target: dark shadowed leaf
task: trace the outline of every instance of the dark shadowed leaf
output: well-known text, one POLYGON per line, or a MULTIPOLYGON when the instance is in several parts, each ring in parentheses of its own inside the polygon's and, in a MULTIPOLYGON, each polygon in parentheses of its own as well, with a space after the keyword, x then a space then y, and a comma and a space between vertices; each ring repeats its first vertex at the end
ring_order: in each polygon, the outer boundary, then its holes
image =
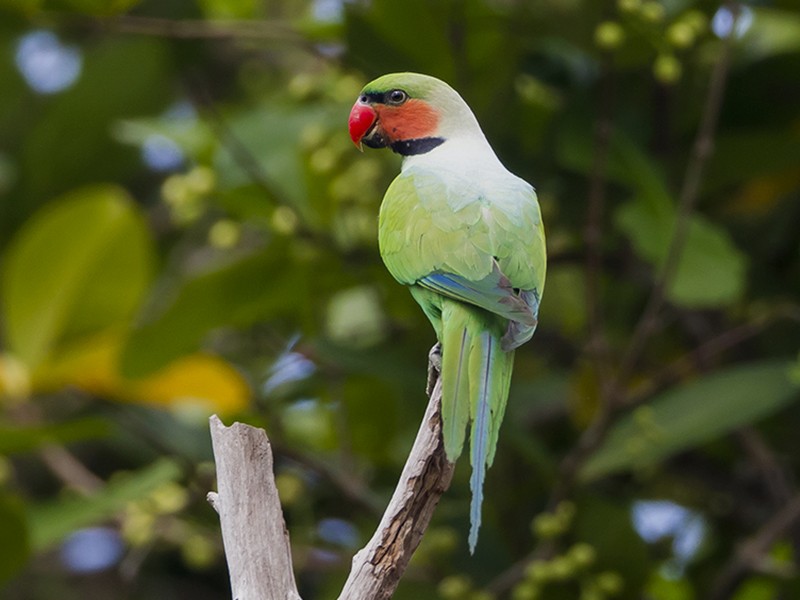
POLYGON ((0 586, 15 575, 26 563, 30 552, 30 538, 26 519, 24 502, 15 496, 0 493, 0 586))
MULTIPOLYGON (((694 216, 691 220, 688 234, 674 279, 668 293, 670 300, 688 307, 704 307, 723 306, 737 300, 742 294, 745 281, 746 258, 735 246, 724 229, 699 216, 694 216)), ((666 259, 674 221, 674 214, 667 219, 645 202, 633 201, 621 206, 616 213, 617 224, 627 235, 639 255, 655 265, 662 265, 666 259)))
POLYGON ((28 426, 13 425, 0 423, 0 454, 10 454, 31 451, 45 444, 63 444, 105 437, 110 433, 109 425, 104 419, 97 417, 93 417, 71 421, 67 421, 50 425, 28 426))
POLYGON ((790 363, 780 360, 750 364, 731 368, 669 390, 621 418, 612 428, 604 444, 586 463, 579 474, 583 481, 590 481, 615 472, 652 465, 682 451, 692 448, 745 425, 754 423, 776 412, 798 398, 798 385, 790 379, 790 363))
POLYGON ((593 547, 597 555, 597 569, 625 574, 625 584, 620 595, 613 596, 624 600, 640 600, 639 589, 647 577, 651 562, 644 542, 634 529, 631 520, 628 503, 596 496, 590 496, 578 502, 578 508, 575 520, 576 539, 593 547))
POLYGON ((162 459, 134 473, 121 473, 116 476, 100 491, 88 497, 65 498, 45 504, 31 507, 28 512, 31 536, 31 545, 33 549, 39 551, 52 546, 76 529, 103 521, 123 509, 128 503, 145 497, 162 484, 174 481, 180 476, 181 470, 177 463, 168 459, 162 459))
MULTIPOLYGON (((612 137, 609 158, 609 177, 631 189, 634 195, 632 200, 618 208, 615 215, 616 224, 628 238, 639 256, 658 269, 665 263, 675 226, 676 204, 660 170, 634 141, 620 131, 612 137)), ((699 215, 693 215, 691 219, 687 238, 683 247, 677 272, 667 294, 671 301, 689 307, 724 306, 737 300, 743 292, 745 283, 746 257, 736 248, 726 230, 699 215)), ((566 165, 586 173, 590 172, 592 161, 591 138, 575 126, 562 133, 558 147, 559 157, 566 165)))
POLYGON ((172 360, 196 350, 209 330, 224 326, 244 326, 298 308, 298 296, 302 288, 303 274, 287 257, 287 245, 279 240, 274 240, 267 248, 255 254, 218 268, 189 277, 179 284, 170 297, 170 302, 147 315, 134 330, 123 353, 121 367, 123 374, 128 377, 141 377, 163 367, 172 360))
POLYGON ((115 119, 137 116, 161 109, 172 100, 164 97, 163 90, 170 87, 166 80, 167 55, 161 42, 152 38, 128 38, 103 39, 87 54, 81 75, 73 87, 65 91, 57 103, 48 103, 27 134, 22 152, 21 174, 25 191, 36 201, 40 202, 50 196, 90 182, 116 180, 138 167, 138 152, 113 141, 111 134, 111 124, 115 119))

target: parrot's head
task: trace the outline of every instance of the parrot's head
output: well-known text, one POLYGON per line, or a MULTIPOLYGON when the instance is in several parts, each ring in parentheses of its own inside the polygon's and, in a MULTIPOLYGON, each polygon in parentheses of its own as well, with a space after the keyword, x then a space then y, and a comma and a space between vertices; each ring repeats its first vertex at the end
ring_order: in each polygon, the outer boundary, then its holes
POLYGON ((476 133, 482 136, 480 129, 471 111, 459 94, 443 81, 430 76, 414 73, 395 73, 382 76, 364 87, 350 113, 349 120, 350 137, 359 149, 364 145, 374 148, 390 147, 393 151, 403 155, 421 154, 435 148, 454 136, 476 133))

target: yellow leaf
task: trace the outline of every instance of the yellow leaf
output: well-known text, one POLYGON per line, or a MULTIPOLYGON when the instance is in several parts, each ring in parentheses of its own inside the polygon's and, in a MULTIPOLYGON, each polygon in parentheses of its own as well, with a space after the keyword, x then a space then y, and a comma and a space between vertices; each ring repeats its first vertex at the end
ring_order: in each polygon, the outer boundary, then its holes
POLYGON ((31 388, 30 375, 28 370, 24 363, 11 354, 0 354, 0 402, 9 400, 12 401, 18 401, 27 398, 30 394, 31 388))
POLYGON ((733 199, 730 206, 732 212, 748 215, 761 215, 766 214, 774 208, 776 204, 794 190, 800 187, 800 169, 796 168, 786 170, 756 178, 747 183, 733 199))
POLYGON ((172 362, 163 369, 144 379, 131 382, 130 390, 134 401, 164 405, 172 405, 178 403, 190 403, 208 407, 220 413, 230 413, 240 411, 246 407, 250 394, 250 390, 242 377, 229 363, 215 356, 198 353, 184 357, 172 362))
POLYGON ((590 361, 584 360, 580 363, 573 376, 568 399, 568 405, 572 422, 582 429, 588 426, 599 408, 600 396, 599 383, 597 374, 590 361))
POLYGON ((169 407, 193 406, 222 414, 234 413, 247 407, 251 391, 242 376, 229 362, 213 355, 198 353, 179 358, 149 376, 139 379, 125 379, 119 373, 119 358, 124 339, 124 331, 110 330, 74 344, 37 370, 33 378, 33 392, 56 390, 66 386, 72 386, 93 394, 113 400, 169 407))

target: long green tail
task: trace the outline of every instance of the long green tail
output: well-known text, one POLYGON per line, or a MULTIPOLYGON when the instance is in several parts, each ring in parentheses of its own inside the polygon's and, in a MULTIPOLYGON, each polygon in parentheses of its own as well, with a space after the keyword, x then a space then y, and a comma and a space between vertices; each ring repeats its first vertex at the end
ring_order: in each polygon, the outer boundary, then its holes
POLYGON ((486 469, 492 464, 507 401, 513 364, 514 352, 506 352, 501 349, 500 341, 505 331, 505 321, 479 308, 445 298, 442 302, 442 408, 444 444, 448 460, 455 462, 462 452, 466 436, 467 425, 471 423, 470 434, 470 461, 473 469, 470 484, 472 495, 470 515, 471 523, 469 538, 470 552, 474 552, 481 522, 481 509, 486 469))

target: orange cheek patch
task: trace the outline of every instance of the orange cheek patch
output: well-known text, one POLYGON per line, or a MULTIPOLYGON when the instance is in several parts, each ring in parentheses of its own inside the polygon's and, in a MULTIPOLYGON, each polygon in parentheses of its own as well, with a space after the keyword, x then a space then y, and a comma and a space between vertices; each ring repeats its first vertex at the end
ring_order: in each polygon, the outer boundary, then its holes
POLYGON ((389 139, 394 141, 401 140, 418 139, 433 136, 436 131, 438 123, 438 113, 427 103, 417 99, 412 99, 398 107, 382 106, 378 111, 381 127, 389 139))

